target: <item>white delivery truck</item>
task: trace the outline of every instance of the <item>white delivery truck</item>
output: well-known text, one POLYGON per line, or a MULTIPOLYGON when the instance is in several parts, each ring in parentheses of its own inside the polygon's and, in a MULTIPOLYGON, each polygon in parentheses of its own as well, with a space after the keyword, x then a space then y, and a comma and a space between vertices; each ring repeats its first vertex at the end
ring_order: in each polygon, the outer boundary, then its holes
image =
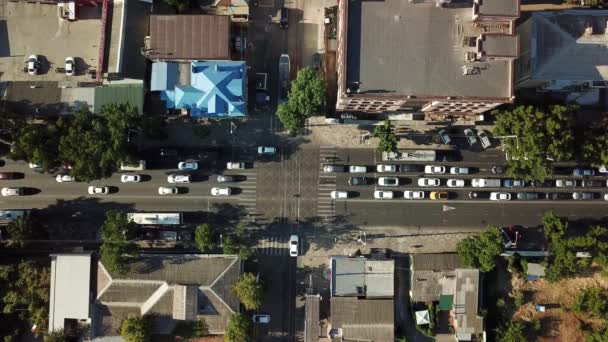
POLYGON ((183 220, 182 213, 128 213, 127 216, 129 220, 137 224, 142 225, 178 225, 182 224, 183 220))
POLYGON ((501 186, 501 180, 499 179, 492 179, 474 178, 471 183, 473 187, 488 188, 500 188, 501 186))
POLYGON ((385 161, 436 161, 436 150, 400 150, 397 152, 382 152, 382 160, 385 161))

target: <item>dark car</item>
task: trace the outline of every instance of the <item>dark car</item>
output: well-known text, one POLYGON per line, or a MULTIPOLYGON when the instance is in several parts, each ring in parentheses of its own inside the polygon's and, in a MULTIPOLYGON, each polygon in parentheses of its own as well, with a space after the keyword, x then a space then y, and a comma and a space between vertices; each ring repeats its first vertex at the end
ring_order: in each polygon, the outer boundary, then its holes
POLYGON ((470 194, 468 195, 470 199, 489 199, 490 195, 490 192, 483 192, 473 191, 468 193, 470 194))
POLYGON ((284 7, 280 9, 280 27, 283 29, 287 29, 288 27, 288 9, 284 7))
POLYGON ((590 180, 586 179, 582 181, 582 186, 584 187, 593 188, 604 187, 604 182, 596 180, 590 180))
POLYGON ((573 170, 573 176, 582 177, 593 176, 595 175, 595 171, 592 169, 581 168, 577 168, 573 170))
POLYGON ((516 180, 511 179, 507 179, 505 180, 504 181, 504 187, 510 188, 513 187, 521 187, 525 186, 525 182, 523 180, 519 180, 515 179, 516 180))
POLYGON ((572 199, 572 194, 570 193, 549 193, 546 195, 546 199, 549 200, 567 200, 572 199))
POLYGON ((13 172, 0 172, 0 180, 8 180, 17 178, 17 174, 13 172))
POLYGON ((370 179, 366 177, 350 177, 348 180, 348 184, 352 186, 362 185, 366 185, 370 184, 370 179))
POLYGON ((497 174, 503 174, 505 171, 504 167, 500 166, 493 166, 491 170, 492 173, 497 174))
POLYGON ((541 199, 541 194, 533 192, 524 192, 520 193, 517 193, 517 199, 520 200, 536 200, 541 199))
POLYGON ((178 155, 178 151, 177 149, 169 148, 161 148, 160 151, 160 156, 163 157, 177 157, 178 155))
POLYGON ((401 164, 399 168, 400 171, 403 172, 423 172, 424 169, 422 165, 408 164, 401 164))
POLYGON ((530 182, 530 186, 535 187, 553 187, 554 185, 553 181, 549 180, 544 180, 546 181, 534 181, 530 182))

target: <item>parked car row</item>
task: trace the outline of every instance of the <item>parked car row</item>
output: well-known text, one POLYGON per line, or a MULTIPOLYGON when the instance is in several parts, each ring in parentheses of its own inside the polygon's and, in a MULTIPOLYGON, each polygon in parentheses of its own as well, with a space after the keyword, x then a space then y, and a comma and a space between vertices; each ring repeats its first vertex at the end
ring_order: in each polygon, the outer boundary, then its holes
MULTIPOLYGON (((469 128, 464 130, 464 134, 466 138, 468 144, 472 147, 478 143, 478 139, 481 146, 485 149, 491 147, 491 143, 488 135, 485 131, 481 130, 477 130, 469 128)), ((438 131, 439 137, 442 143, 448 145, 452 143, 452 140, 448 134, 445 129, 438 131)))
MULTIPOLYGON (((521 192, 514 194, 507 192, 479 192, 473 191, 468 194, 468 198, 477 200, 486 199, 493 201, 509 201, 514 199, 522 201, 547 200, 590 200, 602 198, 603 200, 608 201, 608 193, 602 195, 598 193, 584 192, 562 193, 521 192)), ((403 190, 403 198, 411 200, 422 200, 427 198, 427 192, 419 190, 403 190)), ((374 190, 374 199, 395 199, 398 192, 389 190, 374 190)), ((451 194, 447 191, 432 191, 428 193, 428 198, 432 200, 448 200, 451 194)), ((332 199, 347 199, 353 196, 353 192, 339 190, 329 192, 332 199)))

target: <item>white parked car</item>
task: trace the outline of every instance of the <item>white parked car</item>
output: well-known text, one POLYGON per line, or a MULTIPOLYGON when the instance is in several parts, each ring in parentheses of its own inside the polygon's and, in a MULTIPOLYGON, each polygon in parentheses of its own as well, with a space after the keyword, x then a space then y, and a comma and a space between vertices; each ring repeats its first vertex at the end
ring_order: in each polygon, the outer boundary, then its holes
POLYGON ((67 57, 65 61, 65 67, 66 75, 71 76, 73 76, 74 75, 76 71, 76 67, 74 58, 72 57, 67 57))
POLYGON ((168 183, 190 183, 191 179, 190 175, 174 174, 170 174, 167 178, 168 183))
POLYGON ((179 193, 179 189, 176 187, 162 187, 162 186, 158 188, 158 194, 161 195, 175 195, 179 193))
POLYGON ((331 191, 330 196, 333 199, 343 199, 348 198, 348 192, 346 191, 331 191))
POLYGON ((27 62, 27 70, 30 75, 36 75, 41 65, 38 55, 30 55, 27 62))
POLYGON ((246 168, 246 164, 243 162, 227 162, 227 169, 231 170, 232 169, 244 169, 246 168))
POLYGON ((398 170, 398 166, 396 165, 384 164, 381 164, 377 165, 377 172, 397 172, 398 170))
POLYGON ((124 183, 137 183, 141 181, 141 176, 137 174, 125 174, 121 175, 121 182, 124 183))
POLYGON ((577 185, 577 181, 575 180, 565 180, 560 179, 556 180, 556 187, 576 187, 577 185))
POLYGON ((449 187, 460 188, 465 186, 465 180, 463 179, 448 179, 447 182, 447 186, 449 187))
POLYGON ((64 174, 60 174, 56 176, 56 181, 61 183, 66 182, 72 182, 74 181, 74 177, 70 175, 64 174))
POLYGON ((424 199, 425 195, 423 191, 413 191, 408 190, 404 191, 404 198, 407 199, 424 199))
POLYGON ((211 195, 216 196, 227 196, 231 195, 231 188, 223 188, 215 187, 211 189, 211 195))
POLYGON ((323 168, 323 172, 329 173, 338 172, 344 172, 345 170, 345 166, 341 165, 324 165, 323 168))
POLYGON ((450 174, 455 175, 464 175, 469 174, 469 168, 463 167, 451 167, 450 170, 450 174))
POLYGON ((179 162, 178 165, 178 169, 181 170, 197 170, 198 168, 198 163, 196 162, 191 161, 189 162, 179 162))
POLYGON ((605 193, 603 197, 605 201, 608 201, 608 193, 607 193, 606 194, 605 193))
POLYGON ((478 130, 477 132, 477 136, 479 137, 481 144, 481 146, 485 149, 491 147, 491 143, 487 134, 482 130, 478 130))
POLYGON ((426 164, 424 173, 431 174, 443 174, 447 171, 446 170, 445 166, 435 165, 427 165, 426 164))
POLYGON ((419 178, 418 181, 418 185, 422 187, 440 186, 440 180, 436 178, 419 178))
POLYGON ((257 148, 258 154, 259 155, 274 155, 276 152, 276 148, 271 146, 260 146, 257 148))
POLYGON ((378 185, 383 186, 399 186, 399 179, 396 177, 379 177, 378 180, 378 185))
POLYGON ((350 166, 349 168, 349 172, 352 173, 366 173, 367 171, 367 167, 365 166, 350 166))
POLYGON ((299 239, 297 235, 292 235, 290 236, 289 245, 289 252, 291 257, 297 257, 298 255, 298 253, 299 239))
POLYGON ((490 200, 497 201, 506 201, 511 200, 511 195, 510 193, 500 192, 492 192, 490 195, 490 200))
POLYGON ((387 191, 377 190, 375 191, 374 192, 374 198, 377 199, 391 199, 395 196, 394 195, 393 191, 387 191))
POLYGON ((475 145, 477 142, 476 136, 475 135, 472 129, 466 129, 465 128, 464 133, 467 139, 468 144, 471 146, 475 145))
POLYGON ((5 187, 0 190, 1 195, 5 197, 8 196, 19 196, 23 195, 23 188, 11 188, 5 187))
POLYGON ((109 187, 107 186, 89 186, 88 189, 88 194, 93 195, 105 195, 109 193, 109 187))

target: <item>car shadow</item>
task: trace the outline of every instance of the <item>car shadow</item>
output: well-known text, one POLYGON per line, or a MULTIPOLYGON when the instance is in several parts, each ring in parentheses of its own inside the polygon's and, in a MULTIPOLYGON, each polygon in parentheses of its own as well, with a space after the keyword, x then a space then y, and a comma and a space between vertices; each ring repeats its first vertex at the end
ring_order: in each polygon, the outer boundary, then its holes
POLYGON ((348 191, 348 198, 360 198, 361 196, 360 192, 356 191, 348 191))
POLYGON ((178 192, 178 194, 188 194, 190 191, 191 190, 187 187, 179 186, 178 188, 177 186, 178 192))
POLYGON ((23 195, 24 196, 32 196, 41 193, 41 190, 37 188, 28 187, 24 187, 22 191, 23 195))
POLYGON ((140 174, 140 182, 147 182, 151 181, 152 177, 151 175, 145 174, 140 174))
POLYGON ((119 187, 117 186, 108 186, 108 190, 109 194, 114 194, 119 192, 119 187))
POLYGON ((191 177, 191 181, 194 182, 201 182, 208 181, 210 178, 210 176, 205 174, 192 174, 191 177))
POLYGON ((230 188, 231 190, 231 194, 234 195, 238 195, 243 193, 243 190, 240 188, 236 187, 232 187, 230 188))

